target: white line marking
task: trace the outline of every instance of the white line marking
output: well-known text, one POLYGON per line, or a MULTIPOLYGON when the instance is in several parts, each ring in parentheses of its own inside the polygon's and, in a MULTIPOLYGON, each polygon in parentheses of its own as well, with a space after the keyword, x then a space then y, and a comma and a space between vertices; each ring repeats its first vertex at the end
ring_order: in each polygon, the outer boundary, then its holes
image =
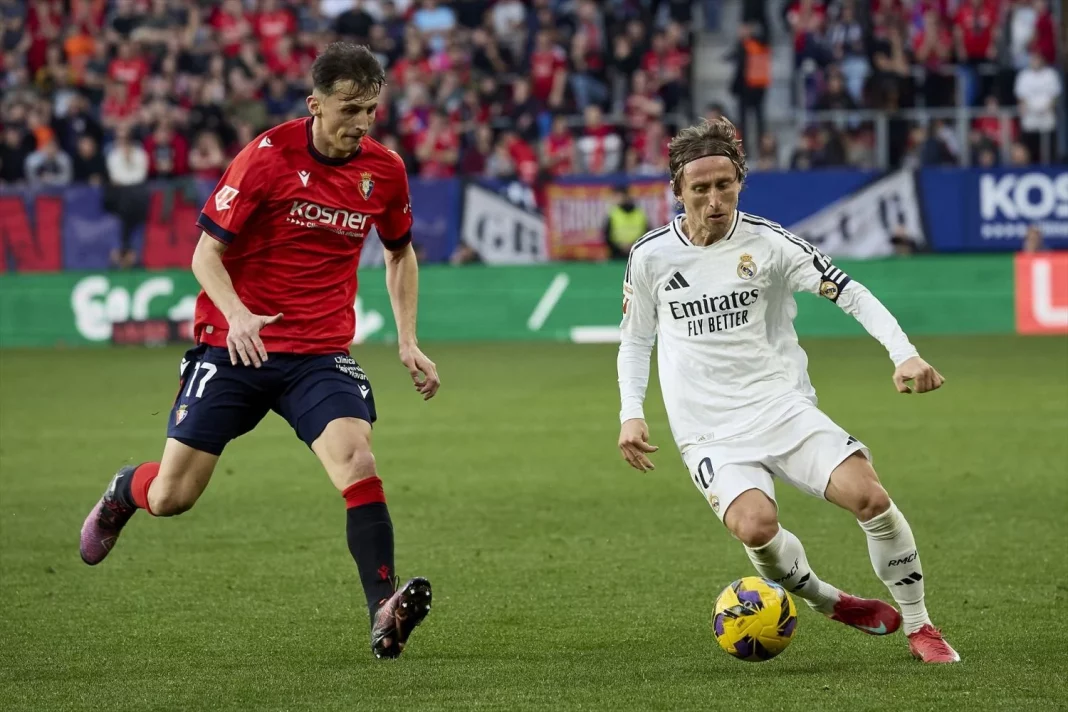
POLYGON ((580 326, 571 328, 570 335, 571 341, 575 343, 584 343, 588 344, 597 343, 620 343, 620 329, 616 326, 580 326))
POLYGON ((562 272, 557 274, 539 301, 527 322, 528 329, 532 331, 538 331, 550 315, 569 284, 569 276, 562 272))

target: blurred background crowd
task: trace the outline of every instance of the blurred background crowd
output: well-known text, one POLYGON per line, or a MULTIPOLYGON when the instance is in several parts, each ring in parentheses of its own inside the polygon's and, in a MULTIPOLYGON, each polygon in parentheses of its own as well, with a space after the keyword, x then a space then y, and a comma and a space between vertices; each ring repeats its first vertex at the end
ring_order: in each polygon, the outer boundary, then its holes
POLYGON ((755 170, 960 164, 1025 164, 1063 160, 1063 19, 1046 0, 697 0, 222 0, 0 0, 2 26, 0 183, 134 185, 156 177, 218 178, 233 155, 259 132, 291 117, 304 116, 310 63, 322 45, 338 37, 368 44, 389 70, 374 135, 403 156, 412 174, 427 177, 473 176, 515 178, 530 183, 566 174, 666 173, 668 141, 675 131, 701 117, 725 114, 740 127, 755 170))

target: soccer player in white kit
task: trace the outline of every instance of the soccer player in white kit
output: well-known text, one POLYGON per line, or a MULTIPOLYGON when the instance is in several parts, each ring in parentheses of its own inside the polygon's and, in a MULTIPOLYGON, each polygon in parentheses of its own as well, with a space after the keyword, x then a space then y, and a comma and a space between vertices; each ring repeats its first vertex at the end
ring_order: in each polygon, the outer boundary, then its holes
POLYGON ((796 313, 795 292, 818 292, 858 320, 887 349, 895 367, 893 379, 899 393, 924 393, 939 388, 945 379, 920 357, 889 311, 864 287, 837 268, 813 246, 774 223, 737 210, 747 168, 732 123, 723 119, 684 129, 669 145, 671 188, 686 210, 667 226, 649 232, 632 246, 625 275, 618 371, 622 405, 619 447, 625 459, 639 471, 654 469, 648 454, 653 452, 643 411, 651 351, 657 336, 660 381, 672 434, 696 486, 730 532, 741 541, 758 572, 804 599, 814 610, 874 636, 894 633, 903 623, 912 655, 928 663, 950 663, 961 659, 930 621, 925 606, 922 568, 911 528, 880 483, 867 448, 819 410, 793 324, 796 313), (799 539, 779 524, 773 484, 775 477, 852 512, 867 537, 871 563, 902 611, 882 601, 854 597, 817 578, 799 539))

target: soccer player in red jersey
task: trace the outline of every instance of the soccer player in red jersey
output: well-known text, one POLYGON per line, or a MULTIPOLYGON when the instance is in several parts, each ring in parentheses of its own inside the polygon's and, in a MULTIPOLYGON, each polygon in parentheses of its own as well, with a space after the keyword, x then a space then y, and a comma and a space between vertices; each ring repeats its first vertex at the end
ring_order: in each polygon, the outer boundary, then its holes
POLYGON ((398 330, 399 355, 424 399, 432 398, 441 384, 434 364, 418 347, 416 337, 418 267, 411 241, 412 218, 406 172, 399 156, 366 135, 373 122, 385 72, 366 47, 335 42, 316 59, 312 69, 314 89, 306 102, 312 117, 286 122, 254 138, 230 164, 196 222, 203 231, 191 267, 203 289, 197 299, 194 326, 196 345, 186 353, 181 365, 181 385, 171 412, 162 460, 121 468, 82 526, 80 551, 84 562, 95 566, 107 556, 125 524, 140 508, 154 516, 173 516, 190 509, 205 490, 226 443, 252 430, 270 409, 282 416, 316 455, 347 504, 347 544, 357 566, 371 616, 372 651, 378 658, 396 658, 431 607, 431 583, 415 577, 398 589, 394 571, 394 533, 370 444, 376 412, 370 381, 348 351, 355 331, 354 306, 360 250, 373 226, 386 248, 386 281, 398 330))

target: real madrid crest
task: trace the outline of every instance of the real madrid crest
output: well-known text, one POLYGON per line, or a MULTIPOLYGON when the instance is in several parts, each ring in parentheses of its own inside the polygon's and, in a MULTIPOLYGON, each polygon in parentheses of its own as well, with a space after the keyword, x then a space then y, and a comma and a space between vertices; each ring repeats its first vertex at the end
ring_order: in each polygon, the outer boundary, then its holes
POLYGON ((374 181, 370 172, 361 172, 360 187, 361 193, 365 199, 368 199, 372 192, 374 185, 374 181))
POLYGON ((819 292, 821 296, 833 301, 837 298, 839 291, 838 286, 833 282, 829 280, 824 280, 820 286, 819 292))
POLYGON ((737 273, 740 278, 746 280, 752 279, 756 275, 757 267, 751 255, 744 253, 740 256, 740 261, 737 269, 737 273))

